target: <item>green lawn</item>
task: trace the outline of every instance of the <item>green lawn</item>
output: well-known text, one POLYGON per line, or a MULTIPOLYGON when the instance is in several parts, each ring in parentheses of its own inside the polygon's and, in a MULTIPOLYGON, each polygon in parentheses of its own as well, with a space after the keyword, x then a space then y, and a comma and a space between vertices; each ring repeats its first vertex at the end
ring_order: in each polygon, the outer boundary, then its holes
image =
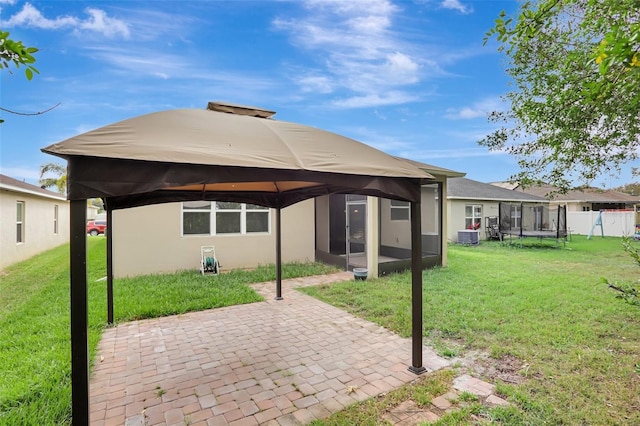
MULTIPOLYGON (((8 268, 0 273, 0 425, 58 425, 70 423, 70 352, 69 297, 69 245, 64 245, 8 268)), ((256 302, 262 298, 245 283, 275 280, 274 266, 263 266, 251 271, 234 271, 216 276, 203 276, 195 271, 114 280, 114 305, 116 322, 162 316, 231 305, 256 302)), ((88 237, 88 262, 90 347, 92 358, 106 322, 106 281, 100 279, 106 275, 104 237, 88 237)), ((283 278, 332 272, 334 268, 319 264, 288 264, 283 266, 283 278)))
MULTIPOLYGON (((464 355, 483 350, 496 360, 515 359, 521 384, 498 383, 498 390, 515 405, 510 409, 493 409, 483 415, 501 424, 640 424, 640 308, 623 302, 599 278, 637 284, 638 268, 621 248, 620 238, 587 239, 575 235, 572 242, 556 250, 551 242, 521 248, 488 241, 476 247, 450 246, 449 267, 424 271, 424 330, 426 341, 446 356, 464 355)), ((70 405, 69 291, 68 246, 63 246, 2 271, 0 277, 0 425, 55 425, 69 423, 70 405)), ((214 277, 188 272, 115 281, 115 315, 118 322, 254 301, 260 297, 243 283, 274 280, 274 267, 264 267, 252 272, 238 271, 214 277)), ((348 282, 303 290, 404 335, 410 335, 410 273, 362 282, 348 282)), ((376 400, 347 409, 320 424, 375 424, 384 409, 407 397, 426 403, 451 380, 451 374, 439 374, 413 387, 404 387, 376 400)), ((88 238, 90 347, 93 354, 106 320, 106 294, 104 278, 105 238, 88 238)), ((329 272, 331 268, 315 265, 286 265, 283 272, 285 277, 329 272)), ((473 406, 443 420, 440 424, 464 424, 483 407, 473 406)))
MULTIPOLYGON (((461 356, 477 351, 487 352, 494 360, 510 360, 520 366, 517 373, 523 381, 517 385, 498 383, 500 392, 516 405, 517 411, 493 413, 505 424, 603 424, 640 424, 640 308, 616 298, 616 293, 601 282, 600 277, 637 284, 639 269, 622 249, 620 238, 595 238, 588 240, 583 236, 573 236, 573 240, 557 250, 554 243, 529 242, 524 248, 487 241, 476 247, 453 245, 449 246, 449 267, 424 271, 424 333, 426 342, 438 349, 442 355, 461 356)), ((411 333, 410 274, 406 273, 366 282, 352 282, 302 289, 307 293, 388 328, 404 336, 411 333)), ((351 414, 346 410, 323 424, 347 424, 351 414)), ((465 417, 440 424, 467 424, 470 414, 465 417)))

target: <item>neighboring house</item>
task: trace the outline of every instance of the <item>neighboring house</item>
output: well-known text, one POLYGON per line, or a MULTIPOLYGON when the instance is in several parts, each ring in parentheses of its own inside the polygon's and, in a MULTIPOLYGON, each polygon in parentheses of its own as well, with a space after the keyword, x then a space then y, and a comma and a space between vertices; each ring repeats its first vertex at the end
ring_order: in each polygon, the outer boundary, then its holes
POLYGON ((0 269, 33 256, 41 252, 60 245, 69 241, 69 204, 64 196, 18 180, 0 174, 0 269))
POLYGON ((89 204, 87 206, 87 220, 96 220, 98 215, 99 209, 99 207, 89 204))
POLYGON ((589 187, 588 188, 571 190, 564 194, 557 193, 550 195, 555 188, 549 185, 542 185, 523 188, 517 183, 497 182, 492 184, 494 185, 537 196, 549 199, 551 205, 555 205, 559 204, 567 206, 567 212, 589 211, 634 209, 634 204, 640 203, 640 197, 624 193, 609 189, 608 190, 589 187))
POLYGON ((519 203, 523 202, 549 204, 549 201, 542 197, 532 195, 461 177, 447 179, 447 201, 449 215, 447 233, 447 238, 452 242, 458 242, 459 231, 478 230, 480 240, 488 238, 487 225, 488 218, 498 218, 500 202, 519 203))
MULTIPOLYGON (((201 261, 201 247, 213 245, 222 270, 254 267, 275 262, 275 210, 240 203, 195 201, 191 202, 161 204, 114 211, 112 219, 114 277, 168 272, 187 269, 198 270, 201 261)), ((409 203, 358 195, 333 194, 295 204, 281 210, 282 244, 282 262, 324 261, 346 268, 367 267, 373 275, 380 275, 408 267, 411 243, 409 203)), ((441 238, 441 230, 446 228, 446 204, 441 204, 439 194, 445 191, 448 176, 461 176, 458 172, 413 162, 434 176, 436 182, 424 186, 421 209, 422 225, 423 263, 428 266, 446 264, 446 239, 441 238)))

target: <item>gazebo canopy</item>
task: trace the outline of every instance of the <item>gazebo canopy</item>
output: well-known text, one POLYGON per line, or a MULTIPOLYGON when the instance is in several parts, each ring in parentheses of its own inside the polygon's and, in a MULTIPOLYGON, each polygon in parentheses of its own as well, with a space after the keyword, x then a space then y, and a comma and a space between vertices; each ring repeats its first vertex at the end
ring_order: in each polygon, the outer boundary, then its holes
POLYGON ((100 197, 108 199, 110 208, 115 209, 165 202, 203 199, 248 202, 276 208, 286 207, 299 201, 325 194, 350 191, 363 194, 416 202, 419 196, 419 183, 432 180, 433 176, 409 162, 389 155, 349 138, 308 126, 270 119, 271 112, 255 108, 210 102, 209 110, 183 109, 157 112, 121 121, 71 138, 44 148, 43 152, 68 159, 68 196, 70 200, 100 197))
MULTIPOLYGON (((105 126, 46 147, 42 151, 68 160, 67 181, 68 197, 71 201, 70 234, 71 303, 72 413, 74 424, 89 424, 89 375, 86 243, 86 199, 96 197, 105 198, 108 218, 112 210, 159 203, 195 200, 237 201, 276 208, 276 265, 277 299, 281 298, 280 209, 306 199, 333 193, 357 193, 411 202, 412 292, 412 365, 408 368, 418 375, 426 370, 422 365, 422 288, 420 206, 421 184, 435 181, 435 177, 409 162, 389 155, 351 139, 315 128, 271 119, 272 111, 227 104, 210 103, 207 110, 183 109, 152 113, 105 126)), ((107 287, 109 318, 113 318, 113 291, 111 255, 112 223, 107 232, 107 287)))

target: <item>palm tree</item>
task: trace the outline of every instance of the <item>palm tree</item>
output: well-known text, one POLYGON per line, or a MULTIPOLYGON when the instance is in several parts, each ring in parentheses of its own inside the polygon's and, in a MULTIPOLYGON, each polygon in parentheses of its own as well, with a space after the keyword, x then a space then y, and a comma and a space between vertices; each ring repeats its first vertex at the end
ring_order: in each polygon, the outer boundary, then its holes
POLYGON ((62 194, 66 194, 67 172, 66 167, 57 163, 48 163, 40 166, 40 175, 39 184, 44 189, 56 187, 58 192, 62 194), (45 177, 45 174, 49 176, 53 175, 55 177, 45 177))

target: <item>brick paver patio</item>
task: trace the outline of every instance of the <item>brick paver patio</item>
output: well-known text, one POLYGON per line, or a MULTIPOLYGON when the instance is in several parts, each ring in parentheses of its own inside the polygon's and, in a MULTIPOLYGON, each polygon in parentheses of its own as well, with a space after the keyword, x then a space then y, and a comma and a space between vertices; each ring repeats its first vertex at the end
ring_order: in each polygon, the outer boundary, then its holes
MULTIPOLYGON (((416 378, 407 368, 411 361, 411 341, 292 289, 296 287, 353 279, 350 272, 282 281, 284 300, 274 301, 275 282, 257 284, 253 287, 266 298, 264 302, 223 308, 155 319, 129 322, 103 332, 91 381, 91 425, 254 425, 261 424, 284 425, 303 424, 329 415, 351 404, 393 389, 416 378)), ((424 366, 431 372, 449 364, 426 346, 423 351, 424 366)))

